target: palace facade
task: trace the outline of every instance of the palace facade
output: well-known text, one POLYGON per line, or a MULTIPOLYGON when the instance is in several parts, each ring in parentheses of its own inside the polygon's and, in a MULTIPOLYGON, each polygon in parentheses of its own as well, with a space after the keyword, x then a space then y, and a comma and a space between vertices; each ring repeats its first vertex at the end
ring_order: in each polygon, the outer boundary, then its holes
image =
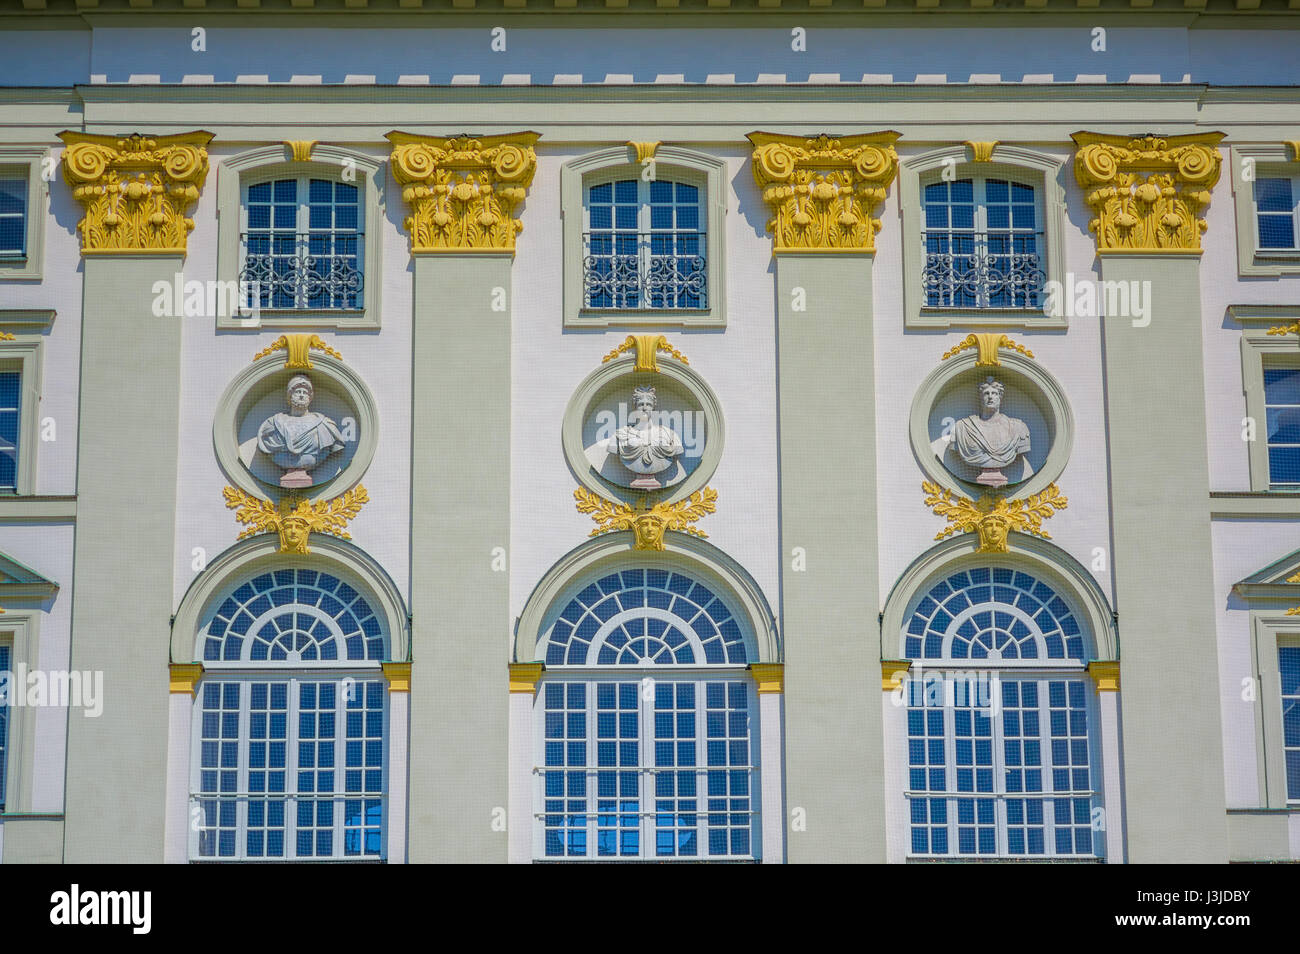
POLYGON ((1227 862, 1300 859, 1300 81, 1296 0, 864 0, 183 0, 3 0, 0 9, 0 602, 0 859, 6 862, 475 861, 1227 862))

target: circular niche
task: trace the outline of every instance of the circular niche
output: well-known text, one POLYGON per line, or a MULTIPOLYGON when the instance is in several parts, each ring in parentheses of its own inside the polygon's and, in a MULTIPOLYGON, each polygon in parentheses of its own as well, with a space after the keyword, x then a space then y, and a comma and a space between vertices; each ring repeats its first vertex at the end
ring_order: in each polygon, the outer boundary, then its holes
POLYGON ((648 495, 653 502, 676 502, 702 488, 718 466, 723 444, 723 421, 716 397, 694 370, 660 354, 656 372, 635 370, 635 357, 626 354, 603 365, 585 379, 570 401, 563 422, 563 444, 569 464, 582 485, 600 496, 630 503, 648 495))
POLYGON ((1020 498, 1037 493, 1059 478, 1069 457, 1073 436, 1072 413, 1058 382, 1031 359, 1004 349, 996 366, 976 366, 977 354, 973 350, 943 362, 921 383, 911 409, 910 434, 913 450, 926 475, 944 487, 973 499, 989 493, 1020 498))
POLYGON ((213 438, 218 460, 228 477, 244 491, 271 501, 289 492, 320 499, 339 495, 356 484, 369 466, 377 441, 377 414, 369 389, 344 363, 332 357, 313 353, 311 369, 285 368, 282 354, 260 359, 233 379, 220 401, 214 423, 213 438), (296 415, 291 404, 290 383, 302 400, 303 378, 310 385, 304 412, 296 415))

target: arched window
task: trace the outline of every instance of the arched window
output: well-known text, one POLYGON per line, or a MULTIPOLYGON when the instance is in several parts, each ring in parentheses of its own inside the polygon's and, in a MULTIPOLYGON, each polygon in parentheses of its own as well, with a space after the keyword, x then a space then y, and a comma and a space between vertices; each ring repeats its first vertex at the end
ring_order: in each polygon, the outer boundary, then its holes
POLYGON ((756 856, 758 809, 758 714, 752 681, 743 670, 751 655, 739 618, 715 588, 677 570, 634 568, 601 575, 569 598, 541 641, 547 668, 538 691, 539 859, 748 859, 756 856))
POLYGON ((910 851, 913 856, 1091 857, 1103 852, 1103 838, 1092 829, 1093 809, 1101 803, 1095 701, 1085 671, 1091 644, 1073 608, 1052 586, 1028 572, 1004 567, 976 567, 946 574, 930 583, 916 600, 901 634, 903 655, 914 662, 906 687, 910 851))
POLYGON ((200 640, 206 673, 196 689, 192 794, 200 822, 191 839, 191 856, 199 860, 359 859, 384 857, 387 790, 387 688, 378 663, 385 658, 386 634, 368 599, 354 586, 329 572, 298 568, 262 572, 238 582, 217 605, 200 640))

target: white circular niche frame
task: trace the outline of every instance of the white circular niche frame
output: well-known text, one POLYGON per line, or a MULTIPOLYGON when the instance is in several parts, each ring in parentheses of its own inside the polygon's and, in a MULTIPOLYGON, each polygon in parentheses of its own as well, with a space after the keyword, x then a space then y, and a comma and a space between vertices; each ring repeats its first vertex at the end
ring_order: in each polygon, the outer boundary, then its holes
POLYGON ((218 460, 227 477, 241 489, 262 499, 275 500, 291 492, 317 499, 334 497, 357 485, 373 458, 379 430, 374 399, 365 383, 338 358, 312 352, 310 369, 286 367, 282 353, 258 359, 234 378, 219 401, 213 427, 213 441, 218 460), (303 414, 293 415, 289 386, 292 381, 301 392, 303 377, 310 383, 309 401, 303 414))
POLYGON ((657 371, 636 370, 636 358, 629 353, 601 365, 580 384, 567 407, 562 425, 562 439, 567 461, 583 487, 602 497, 630 504, 647 497, 653 502, 671 503, 685 498, 706 485, 721 459, 724 429, 720 405, 711 389, 691 367, 661 353, 656 360, 657 371))
POLYGON ((1020 499, 1043 490, 1060 476, 1070 456, 1074 429, 1072 413, 1059 382, 1032 359, 1008 349, 999 350, 997 365, 976 365, 978 354, 973 350, 947 359, 926 377, 915 395, 910 414, 910 439, 914 453, 927 477, 945 488, 973 499, 989 493, 1020 499))

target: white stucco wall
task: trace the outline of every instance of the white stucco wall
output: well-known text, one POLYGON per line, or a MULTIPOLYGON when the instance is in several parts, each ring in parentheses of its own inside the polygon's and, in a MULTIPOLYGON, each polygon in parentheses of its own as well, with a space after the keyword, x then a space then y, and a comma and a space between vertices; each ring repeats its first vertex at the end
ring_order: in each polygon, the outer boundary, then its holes
MULTIPOLYGON (((562 163, 607 144, 589 147, 538 148, 538 169, 521 216, 524 226, 513 270, 512 506, 511 613, 517 617, 536 584, 561 555, 585 541, 596 524, 575 509, 573 490, 579 485, 568 466, 559 437, 565 408, 577 387, 628 334, 629 329, 563 331, 561 306, 563 275, 559 175, 562 163)), ((726 431, 724 455, 708 485, 718 491, 717 511, 697 523, 711 542, 741 564, 759 584, 774 612, 778 608, 776 388, 775 381, 775 322, 771 240, 765 232, 767 212, 748 166, 749 149, 684 144, 725 158, 727 327, 723 330, 661 329, 715 392, 722 407, 726 431)))
MULTIPOLYGON (((881 216, 884 226, 877 242, 874 277, 877 400, 879 556, 881 599, 886 600, 902 572, 935 542, 934 537, 947 523, 924 506, 921 482, 927 478, 915 459, 909 438, 909 412, 920 382, 940 363, 941 356, 970 333, 965 327, 948 331, 904 331, 902 278, 903 268, 898 185, 892 186, 881 216)), ((1114 598, 1110 569, 1109 492, 1099 319, 1071 318, 1068 330, 1007 330, 1012 339, 1029 347, 1039 365, 1059 381, 1071 405, 1075 424, 1074 446, 1067 466, 1056 483, 1068 500, 1068 507, 1043 524, 1053 541, 1089 569, 1110 600, 1114 598), (1104 550, 1104 569, 1093 569, 1095 548, 1104 550)), ((1064 266, 1078 281, 1095 279, 1095 242, 1087 229, 1086 205, 1073 178, 1070 152, 1059 147, 1034 147, 1065 162, 1062 174, 1067 200, 1064 266)), ((934 146, 900 142, 898 152, 902 159, 928 151, 934 146)), ((918 208, 904 214, 921 215, 918 208)))
MULTIPOLYGON (((364 151, 383 160, 381 201, 387 197, 387 210, 380 223, 383 232, 382 275, 367 274, 367 281, 382 280, 382 327, 379 331, 319 332, 368 385, 378 410, 380 434, 374 459, 361 481, 371 499, 347 528, 353 543, 380 562, 409 601, 410 454, 410 351, 412 306, 408 241, 400 226, 403 210, 398 187, 387 177, 387 151, 374 147, 364 151)), ((212 424, 219 399, 233 377, 251 362, 252 357, 288 329, 217 332, 213 317, 171 319, 184 321, 181 367, 181 458, 178 469, 174 599, 178 603, 195 577, 193 549, 202 547, 209 563, 235 542, 241 527, 225 504, 221 488, 230 484, 218 465, 212 444, 212 424)), ((218 163, 241 149, 227 146, 210 150, 211 175, 193 215, 197 226, 191 234, 184 273, 186 281, 216 281, 218 163)))

